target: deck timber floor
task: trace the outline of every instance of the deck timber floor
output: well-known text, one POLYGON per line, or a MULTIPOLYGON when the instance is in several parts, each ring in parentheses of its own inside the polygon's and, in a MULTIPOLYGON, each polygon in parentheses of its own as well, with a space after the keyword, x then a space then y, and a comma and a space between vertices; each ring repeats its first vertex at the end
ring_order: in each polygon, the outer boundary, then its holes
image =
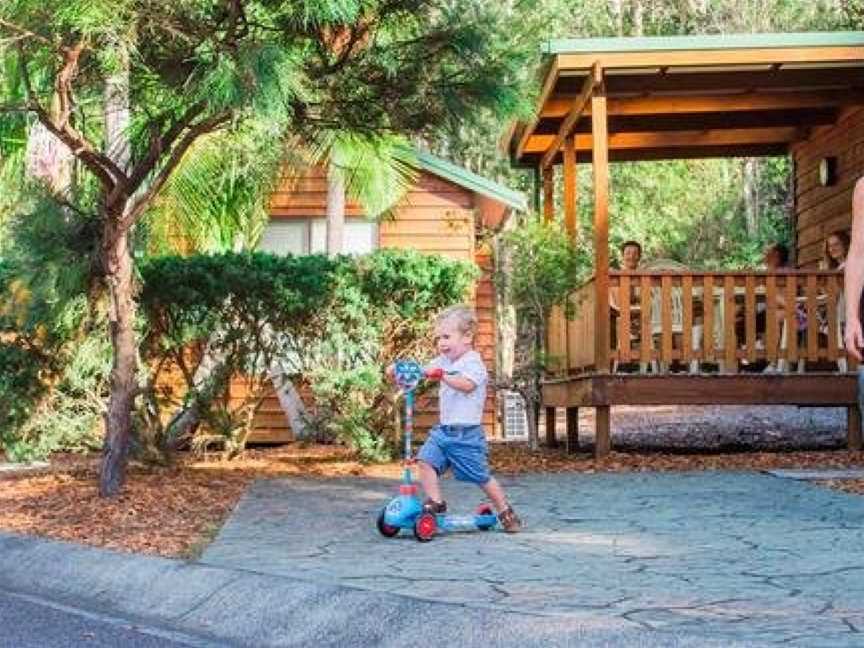
MULTIPOLYGON (((593 407, 597 408, 595 455, 604 457, 611 449, 610 426, 610 407, 616 405, 782 405, 846 407, 848 414, 847 442, 850 449, 860 450, 862 446, 861 417, 858 405, 857 375, 853 373, 811 373, 800 374, 678 374, 656 375, 628 374, 586 374, 546 380, 543 384, 542 401, 548 417, 553 416, 556 408, 567 408, 567 440, 577 433, 571 427, 571 421, 578 420, 578 407, 593 407)), ((575 447, 575 443, 567 443, 568 447, 575 447)))

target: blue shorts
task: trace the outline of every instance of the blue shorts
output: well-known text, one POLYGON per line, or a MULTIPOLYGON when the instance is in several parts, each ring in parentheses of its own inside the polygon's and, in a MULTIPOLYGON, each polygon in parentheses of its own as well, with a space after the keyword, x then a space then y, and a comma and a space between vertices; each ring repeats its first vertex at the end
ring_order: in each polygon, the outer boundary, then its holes
POLYGON ((488 463, 488 447, 483 429, 481 425, 463 426, 438 425, 433 428, 418 454, 418 459, 433 467, 439 475, 443 474, 448 468, 452 468, 454 475, 457 480, 484 485, 491 479, 488 463))

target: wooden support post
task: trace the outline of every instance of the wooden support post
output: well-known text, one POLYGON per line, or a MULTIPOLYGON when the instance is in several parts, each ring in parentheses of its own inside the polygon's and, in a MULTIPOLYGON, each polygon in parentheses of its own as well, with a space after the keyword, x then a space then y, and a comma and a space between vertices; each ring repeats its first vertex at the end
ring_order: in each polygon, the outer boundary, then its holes
POLYGON ((556 426, 556 421, 557 411, 555 407, 547 407, 545 409, 545 427, 546 445, 551 448, 557 447, 556 426))
POLYGON ((565 140, 563 160, 563 188, 564 220, 566 232, 571 240, 576 241, 578 229, 577 222, 577 173, 575 143, 575 136, 568 136, 565 140))
POLYGON ((594 251, 595 271, 595 352, 596 368, 598 372, 605 373, 610 371, 610 325, 609 288, 609 234, 608 191, 609 187, 607 107, 605 92, 605 84, 602 80, 602 70, 596 65, 593 73, 596 83, 591 100, 594 206, 595 247, 594 251))
POLYGON ((554 218, 555 213, 554 196, 554 167, 550 166, 542 170, 543 184, 543 212, 544 222, 551 222, 554 218))
POLYGON ((853 405, 847 408, 847 445, 848 449, 857 451, 862 449, 862 440, 861 413, 857 405, 853 405))
POLYGON ((534 212, 539 214, 541 207, 541 191, 542 175, 539 167, 534 167, 534 174, 532 189, 532 203, 534 212))
POLYGON ((611 435, 610 406, 596 406, 595 435, 595 458, 602 458, 608 455, 611 450, 611 435))
POLYGON ((579 407, 568 407, 566 410, 566 452, 569 454, 577 453, 579 447, 578 432, 579 407))

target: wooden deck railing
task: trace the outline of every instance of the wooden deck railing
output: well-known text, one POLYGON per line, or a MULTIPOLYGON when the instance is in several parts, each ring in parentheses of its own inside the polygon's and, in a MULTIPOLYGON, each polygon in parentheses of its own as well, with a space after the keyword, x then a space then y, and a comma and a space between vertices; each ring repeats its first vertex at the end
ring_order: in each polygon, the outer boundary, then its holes
POLYGON ((558 307, 554 308, 550 318, 547 351, 548 359, 547 366, 551 373, 562 374, 577 372, 595 365, 595 284, 592 278, 570 294, 566 308, 558 307))
POLYGON ((641 271, 610 273, 610 368, 596 367, 595 322, 595 284, 593 279, 575 290, 570 297, 569 320, 562 308, 555 309, 550 320, 548 341, 549 371, 554 374, 615 370, 622 365, 638 363, 640 370, 668 371, 676 362, 679 369, 698 373, 706 362, 716 366, 720 372, 733 373, 747 365, 763 361, 780 371, 804 370, 808 363, 828 363, 841 372, 855 368, 842 347, 842 324, 845 318, 841 272, 831 271, 719 272, 641 271))

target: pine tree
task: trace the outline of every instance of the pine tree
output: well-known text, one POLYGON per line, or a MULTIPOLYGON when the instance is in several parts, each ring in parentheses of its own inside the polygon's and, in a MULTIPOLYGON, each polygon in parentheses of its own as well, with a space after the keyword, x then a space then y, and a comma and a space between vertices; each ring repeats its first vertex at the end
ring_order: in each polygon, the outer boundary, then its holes
POLYGON ((86 187, 74 208, 96 214, 102 226, 97 234, 101 277, 108 294, 114 356, 100 487, 102 496, 116 495, 122 487, 132 431, 132 409, 142 386, 138 384, 135 274, 130 233, 151 207, 191 147, 201 137, 254 118, 271 124, 275 146, 288 132, 311 142, 333 127, 371 135, 387 132, 421 133, 436 125, 457 122, 476 108, 488 108, 502 116, 520 107, 521 97, 515 74, 524 59, 522 52, 488 36, 500 32, 501 15, 480 0, 325 0, 304 2, 292 0, 11 0, 0 5, 0 66, 10 74, 0 96, 0 121, 28 112, 71 150, 85 174, 86 187), (127 168, 117 161, 105 116, 106 87, 117 80, 119 72, 128 89, 130 159, 127 168), (53 97, 58 101, 58 110, 49 109, 53 97))

